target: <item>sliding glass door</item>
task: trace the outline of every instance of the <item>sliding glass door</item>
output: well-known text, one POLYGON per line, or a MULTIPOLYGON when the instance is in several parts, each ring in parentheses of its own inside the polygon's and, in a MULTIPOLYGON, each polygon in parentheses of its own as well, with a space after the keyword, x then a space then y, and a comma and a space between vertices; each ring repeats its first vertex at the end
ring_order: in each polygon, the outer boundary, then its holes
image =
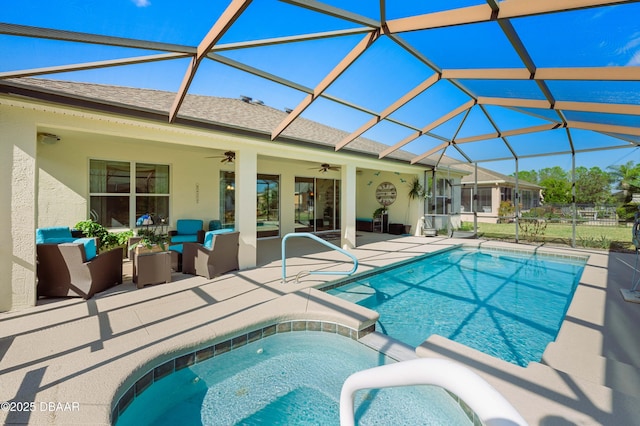
POLYGON ((258 174, 257 179, 257 234, 258 238, 279 236, 280 226, 279 203, 279 176, 275 175, 258 174))
POLYGON ((312 178, 296 177, 295 182, 295 232, 313 232, 315 227, 314 223, 315 219, 314 199, 315 195, 314 190, 314 179, 312 178))
MULTIPOLYGON (((279 175, 258 174, 256 183, 257 201, 256 221, 258 238, 267 237, 279 236, 280 232, 279 189, 279 175)), ((235 172, 230 172, 222 171, 220 178, 220 217, 224 227, 229 228, 235 227, 235 212, 236 208, 235 191, 235 172)), ((243 208, 240 204, 239 208, 243 208)))
POLYGON ((296 177, 295 184, 295 228, 296 232, 314 232, 336 230, 340 228, 339 218, 340 218, 339 190, 340 186, 340 180, 316 178, 296 177))

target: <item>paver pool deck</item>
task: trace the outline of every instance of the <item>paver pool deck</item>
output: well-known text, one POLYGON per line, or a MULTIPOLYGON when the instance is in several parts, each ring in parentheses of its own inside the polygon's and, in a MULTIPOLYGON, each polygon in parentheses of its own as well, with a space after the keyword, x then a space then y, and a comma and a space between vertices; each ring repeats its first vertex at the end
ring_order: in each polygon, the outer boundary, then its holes
MULTIPOLYGON (((312 287, 337 277, 320 275, 303 276, 297 284, 293 279, 298 272, 317 269, 348 270, 350 265, 343 255, 309 240, 295 239, 287 243, 287 283, 281 283, 280 239, 258 241, 258 267, 228 274, 214 279, 174 273, 172 282, 138 289, 131 281, 129 261, 125 262, 125 282, 87 301, 78 298, 40 300, 38 306, 25 310, 0 314, 0 401, 21 402, 26 411, 0 411, 0 421, 7 424, 110 424, 114 403, 142 374, 163 361, 204 346, 275 323, 294 320, 319 320, 335 322, 358 330, 376 322, 376 313, 333 297, 312 287)), ((624 302, 619 291, 630 287, 635 259, 634 254, 575 249, 543 247, 544 251, 588 255, 589 259, 556 341, 549 345, 540 363, 531 363, 525 368, 502 361, 438 336, 432 336, 414 351, 390 342, 374 332, 361 340, 372 347, 382 346, 395 357, 428 356, 451 359, 462 363, 479 374, 505 396, 531 425, 634 425, 640 417, 640 304, 624 302)), ((359 260, 359 272, 458 244, 534 249, 529 245, 432 237, 396 236, 361 232, 358 238, 358 247, 352 250, 359 260)))

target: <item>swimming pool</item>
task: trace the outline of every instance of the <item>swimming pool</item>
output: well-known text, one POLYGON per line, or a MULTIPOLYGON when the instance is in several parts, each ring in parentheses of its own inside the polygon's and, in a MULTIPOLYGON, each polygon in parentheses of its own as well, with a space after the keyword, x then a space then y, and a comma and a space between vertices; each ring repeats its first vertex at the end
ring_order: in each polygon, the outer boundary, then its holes
MULTIPOLYGON (((231 425, 235 424, 306 425, 339 425, 339 400, 342 383, 351 373, 393 361, 353 340, 334 333, 306 331, 298 331, 273 335, 174 372, 155 382, 134 399, 118 419, 116 425, 231 425)), ((360 424, 398 424, 465 425, 473 424, 469 417, 448 393, 437 387, 420 386, 416 387, 375 390, 359 392, 356 396, 355 413, 360 424)))
POLYGON ((329 293, 377 311, 381 314, 376 330, 413 346, 418 346, 432 334, 437 334, 515 364, 525 366, 532 361, 539 361, 547 345, 555 339, 586 263, 586 257, 559 257, 523 251, 508 251, 460 247, 419 258, 411 262, 392 267, 375 274, 365 274, 362 278, 352 277, 347 284, 328 290, 329 293))

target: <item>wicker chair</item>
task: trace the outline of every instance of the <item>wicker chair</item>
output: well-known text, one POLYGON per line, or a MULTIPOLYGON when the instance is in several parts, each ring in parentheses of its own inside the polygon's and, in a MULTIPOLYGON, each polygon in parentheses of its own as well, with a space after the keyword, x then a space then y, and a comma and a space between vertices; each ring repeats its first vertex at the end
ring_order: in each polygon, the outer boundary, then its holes
POLYGON ((192 242, 203 243, 204 236, 205 232, 203 228, 203 221, 196 219, 180 219, 176 221, 176 230, 171 230, 168 234, 170 238, 170 245, 186 243, 187 242, 192 242))
POLYGON ((87 261, 85 245, 81 243, 65 243, 55 244, 45 243, 36 245, 37 255, 37 275, 38 279, 37 292, 38 296, 55 297, 62 297, 69 296, 89 299, 95 294, 123 282, 123 248, 117 248, 100 254, 87 261))
POLYGON ((184 243, 182 257, 182 272, 188 274, 203 276, 208 278, 212 278, 230 271, 239 269, 238 257, 239 241, 239 232, 231 230, 226 230, 208 231, 205 235, 205 239, 204 244, 192 243, 184 243))

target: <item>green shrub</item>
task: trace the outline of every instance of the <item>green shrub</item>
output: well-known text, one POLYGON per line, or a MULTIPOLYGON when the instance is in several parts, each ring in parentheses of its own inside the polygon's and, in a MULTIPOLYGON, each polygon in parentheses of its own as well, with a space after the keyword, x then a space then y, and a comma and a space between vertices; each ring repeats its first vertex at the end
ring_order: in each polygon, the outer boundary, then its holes
POLYGON ((577 245, 581 247, 589 248, 593 248, 608 249, 612 246, 613 242, 608 236, 601 234, 599 237, 589 236, 578 235, 576 239, 577 239, 577 245))
POLYGON ((518 222, 518 226, 521 233, 524 239, 530 242, 534 242, 538 240, 539 237, 543 237, 546 231, 547 223, 544 219, 540 219, 532 218, 534 219, 521 218, 518 222))
POLYGON ((129 238, 133 236, 133 232, 129 230, 116 233, 110 231, 102 225, 90 219, 89 220, 81 221, 75 225, 75 229, 79 230, 87 237, 94 237, 98 239, 98 251, 106 251, 119 246, 127 244, 129 238))
POLYGON ((501 201, 498 211, 499 220, 498 218, 499 223, 505 222, 514 217, 515 209, 514 204, 510 201, 501 201))
POLYGON ((458 230, 463 231, 472 231, 474 230, 474 226, 473 222, 462 222, 459 227, 458 230))
POLYGON ((633 222, 635 215, 638 211, 639 205, 634 203, 626 203, 616 209, 617 214, 620 221, 629 222, 633 222))

